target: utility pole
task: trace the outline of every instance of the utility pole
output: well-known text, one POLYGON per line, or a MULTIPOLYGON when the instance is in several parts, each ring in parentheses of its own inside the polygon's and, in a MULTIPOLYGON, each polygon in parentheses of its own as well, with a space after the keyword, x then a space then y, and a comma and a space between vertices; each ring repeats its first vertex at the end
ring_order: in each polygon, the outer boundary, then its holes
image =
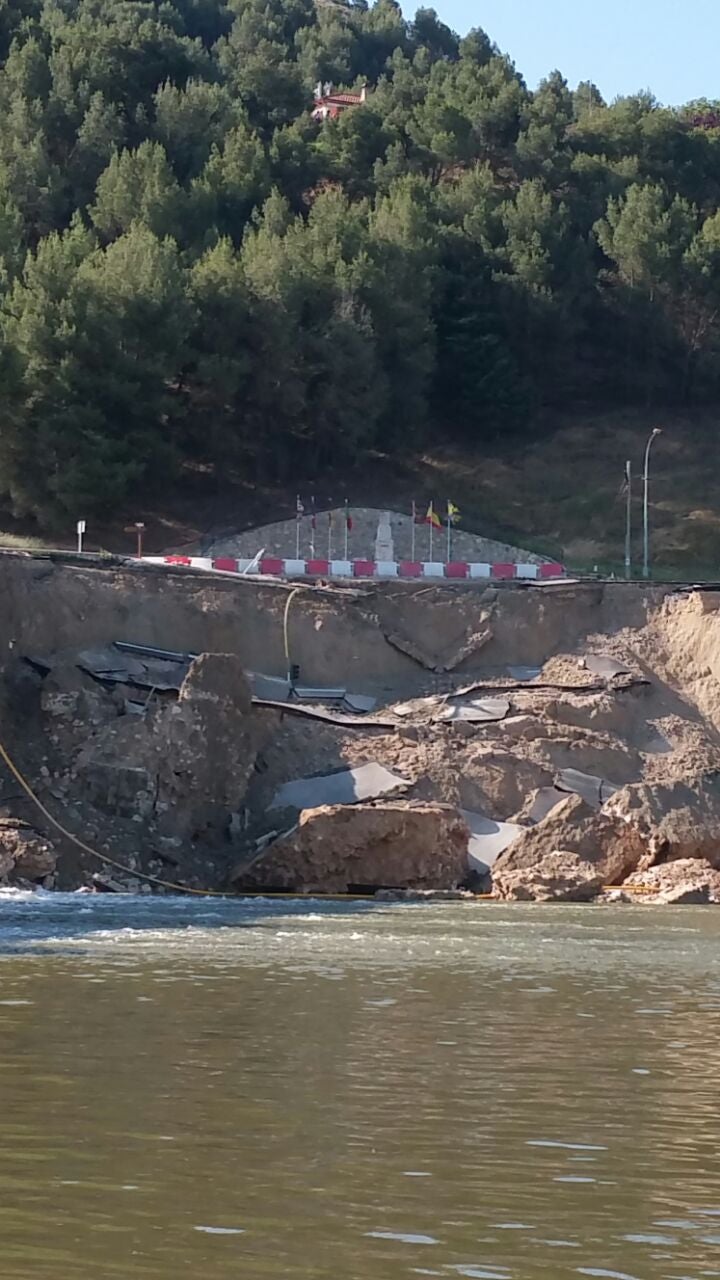
POLYGON ((631 462, 629 459, 626 463, 626 517, 625 540, 625 576, 628 581, 632 575, 631 560, 631 534, 632 512, 632 477, 631 462))
POLYGON ((650 575, 649 560, 648 502, 649 476, 649 463, 651 446, 656 437, 662 433, 660 428, 655 427, 652 431, 648 439, 645 451, 643 486, 643 578, 648 579, 650 575))

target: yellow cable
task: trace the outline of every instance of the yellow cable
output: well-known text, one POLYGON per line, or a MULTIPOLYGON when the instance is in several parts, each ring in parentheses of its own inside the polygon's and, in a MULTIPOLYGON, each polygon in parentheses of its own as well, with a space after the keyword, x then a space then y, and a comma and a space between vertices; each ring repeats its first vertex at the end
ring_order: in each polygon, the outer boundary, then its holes
MULTIPOLYGON (((323 894, 301 895, 289 893, 227 893, 221 890, 199 889, 168 881, 134 869, 94 849, 62 825, 45 806, 17 767, 1 741, 0 744, 0 757, 22 789, 49 822, 64 837, 88 855, 133 877, 166 889, 195 896, 238 897, 262 897, 288 899, 303 897, 325 898, 335 900, 371 900, 374 895, 342 894, 323 894)), ((607 890, 641 893, 657 892, 652 886, 620 886, 603 886, 607 890)), ((490 894, 475 895, 475 900, 497 900, 496 895, 490 894)), ((284 618, 287 625, 287 605, 284 618)))
POLYGON ((374 895, 338 894, 324 894, 302 895, 289 893, 237 892, 228 893, 218 890, 198 889, 162 879, 129 867, 91 847, 63 826, 46 807, 26 780, 0 741, 0 757, 22 789, 38 808, 50 824, 66 838, 87 854, 137 879, 177 892, 199 896, 213 896, 225 898, 238 897, 262 897, 288 899, 309 896, 316 898, 339 900, 368 900, 374 895))
POLYGON ((290 606, 293 599, 300 591, 301 587, 296 587, 289 593, 285 606, 283 624, 284 646, 287 674, 290 681, 290 674, 291 666, 290 662, 289 635, 288 627, 290 606))
POLYGON ((221 891, 196 889, 171 882, 142 872, 136 871, 91 847, 63 826, 44 805, 13 761, 2 743, 0 743, 0 757, 23 790, 54 828, 84 852, 104 863, 135 877, 158 886, 189 894, 204 896, 240 896, 238 895, 227 895, 221 891))

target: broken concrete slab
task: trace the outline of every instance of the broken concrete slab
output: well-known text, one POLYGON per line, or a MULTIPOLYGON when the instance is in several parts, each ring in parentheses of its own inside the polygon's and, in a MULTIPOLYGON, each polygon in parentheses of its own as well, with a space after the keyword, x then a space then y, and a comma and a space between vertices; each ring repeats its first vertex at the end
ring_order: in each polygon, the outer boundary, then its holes
POLYGON ((556 786, 538 788, 529 799, 529 803, 523 810, 520 816, 524 817, 530 825, 534 825, 542 821, 556 806, 567 798, 567 791, 561 790, 556 786))
POLYGON ((475 723, 490 723, 502 721, 508 714, 510 710, 510 701, 505 698, 476 698, 461 704, 446 705, 431 718, 440 722, 463 721, 475 723))
POLYGON ((286 678, 270 676, 247 670, 246 674, 253 698, 278 702, 286 701, 290 694, 291 684, 286 678))
POLYGON ((377 704, 377 698, 367 695, 350 693, 344 688, 309 688, 302 686, 293 686, 287 678, 270 676, 263 673, 247 672, 247 676, 253 697, 266 702, 296 701, 315 703, 329 703, 344 706, 350 711, 362 714, 371 712, 377 704))
POLYGON ((536 679, 542 673, 542 666, 509 665, 507 669, 508 674, 515 680, 521 682, 530 682, 536 679))
POLYGON ((393 705, 390 709, 393 715, 407 719, 414 717, 420 722, 429 723, 444 723, 456 721, 464 721, 476 723, 488 723, 502 721, 509 712, 511 704, 507 698, 498 697, 472 698, 461 704, 449 701, 450 695, 443 697, 436 695, 432 695, 393 705))
POLYGON ((556 780, 556 786, 559 790, 581 796, 586 802, 595 808, 599 808, 619 789, 615 785, 596 775, 591 775, 575 769, 569 768, 559 771, 556 780))
POLYGON ((470 831, 470 837, 468 849, 468 858, 470 869, 482 875, 492 868, 499 854, 507 848, 520 836, 524 829, 520 824, 496 821, 481 814, 467 810, 461 810, 461 815, 466 822, 470 831))
POLYGON ((103 683, 118 683, 163 691, 174 690, 178 692, 189 670, 191 661, 189 657, 172 658, 138 657, 132 654, 118 651, 112 645, 105 649, 85 650, 78 653, 76 663, 79 668, 103 683))
POLYGON ((254 706, 278 710, 284 713, 322 721, 332 724, 364 730, 379 728, 390 730, 398 728, 393 719, 360 715, 353 715, 323 706, 312 706, 292 701, 277 701, 255 697, 251 700, 254 706))
POLYGON ((346 692, 343 700, 345 705, 352 711, 359 713, 368 713, 372 711, 377 704, 377 699, 369 695, 355 694, 346 692))
POLYGON ((408 780, 392 773, 379 764, 369 763, 353 769, 344 769, 331 774, 303 778, 286 783, 277 790, 270 804, 269 809, 283 808, 310 809, 330 805, 353 805, 407 789, 411 784, 408 780))
POLYGON ((585 655, 581 661, 580 665, 591 673, 606 678, 610 679, 616 676, 631 674, 630 668, 625 664, 610 657, 599 655, 585 655))

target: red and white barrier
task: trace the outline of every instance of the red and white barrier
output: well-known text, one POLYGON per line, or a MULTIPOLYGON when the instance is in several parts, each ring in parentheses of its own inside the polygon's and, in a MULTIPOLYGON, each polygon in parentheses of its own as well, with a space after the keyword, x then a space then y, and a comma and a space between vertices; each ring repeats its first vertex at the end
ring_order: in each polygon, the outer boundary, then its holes
MULTIPOLYGON (((376 562, 368 560, 345 561, 320 559, 306 560, 264 557, 253 571, 254 575, 285 579, 300 578, 343 579, 386 579, 501 580, 547 580, 565 577, 565 567, 556 563, 523 563, 411 562, 376 562)), ((208 558, 172 555, 161 557, 143 557, 147 562, 177 566, 184 566, 225 573, 240 575, 245 574, 253 563, 251 559, 237 559, 228 557, 208 558)))

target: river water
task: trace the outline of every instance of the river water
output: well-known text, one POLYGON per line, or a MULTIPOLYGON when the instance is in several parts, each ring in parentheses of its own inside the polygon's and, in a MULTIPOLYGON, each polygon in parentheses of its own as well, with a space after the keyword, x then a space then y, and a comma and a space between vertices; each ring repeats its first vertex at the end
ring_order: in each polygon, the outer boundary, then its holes
POLYGON ((217 902, 66 895, 0 897, 0 1273, 4 1280, 394 1280, 410 1277, 552 1280, 581 1276, 665 1280, 720 1277, 720 913, 710 909, 594 908, 449 904, 413 906, 217 902))

